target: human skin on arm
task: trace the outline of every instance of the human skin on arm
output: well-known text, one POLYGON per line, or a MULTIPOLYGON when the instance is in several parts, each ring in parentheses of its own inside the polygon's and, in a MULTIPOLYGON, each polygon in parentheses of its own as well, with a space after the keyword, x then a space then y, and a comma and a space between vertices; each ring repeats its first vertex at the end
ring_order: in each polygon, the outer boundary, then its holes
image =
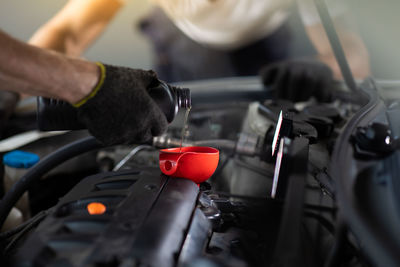
POLYGON ((89 131, 95 137, 104 145, 130 144, 137 142, 146 142, 151 140, 152 136, 160 135, 167 129, 167 121, 165 115, 157 105, 148 93, 148 89, 153 87, 160 83, 154 72, 89 62, 75 57, 69 57, 57 52, 43 49, 26 44, 15 39, 0 31, 0 82, 0 90, 11 90, 18 92, 66 100, 76 108, 78 119, 89 131))
POLYGON ((89 94, 97 84, 100 74, 99 68, 95 63, 76 58, 68 57, 59 53, 38 48, 24 43, 13 38, 0 30, 0 70, 0 90, 7 90, 32 95, 37 95, 61 99, 65 100, 73 104, 79 101, 89 94))
POLYGON ((90 44, 92 44, 104 30, 113 17, 124 4, 124 0, 70 0, 56 15, 36 32, 29 41, 30 44, 43 48, 54 50, 72 56, 80 56, 90 44))
MULTIPOLYGON (((342 23, 341 23, 339 18, 335 18, 335 27, 338 33, 339 38, 342 45, 351 70, 355 78, 362 79, 370 75, 370 71, 369 54, 360 36, 356 32, 352 31, 342 23)), ((323 62, 330 66, 333 71, 335 78, 342 79, 342 76, 339 65, 338 65, 329 41, 322 24, 318 23, 316 24, 306 26, 306 31, 318 53, 318 58, 323 62)))

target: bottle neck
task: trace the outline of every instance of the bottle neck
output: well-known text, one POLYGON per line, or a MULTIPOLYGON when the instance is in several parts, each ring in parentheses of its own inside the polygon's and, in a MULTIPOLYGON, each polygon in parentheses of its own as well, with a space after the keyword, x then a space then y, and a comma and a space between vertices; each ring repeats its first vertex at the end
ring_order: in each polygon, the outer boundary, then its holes
POLYGON ((181 107, 186 109, 191 107, 191 99, 190 90, 185 88, 186 89, 170 86, 161 80, 160 83, 157 87, 152 88, 148 90, 149 95, 150 95, 166 117, 168 122, 172 122, 175 116, 178 112, 181 107))
POLYGON ((181 108, 191 108, 191 94, 189 89, 185 88, 170 87, 172 92, 174 93, 176 97, 177 105, 181 108))

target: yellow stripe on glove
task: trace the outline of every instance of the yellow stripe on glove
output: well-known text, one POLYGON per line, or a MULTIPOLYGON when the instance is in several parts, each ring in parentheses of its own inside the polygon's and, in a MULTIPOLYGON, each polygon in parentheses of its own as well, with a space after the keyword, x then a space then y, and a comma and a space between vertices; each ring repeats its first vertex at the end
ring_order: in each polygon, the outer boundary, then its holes
POLYGON ((91 93, 84 98, 78 102, 74 104, 71 104, 76 108, 78 108, 85 104, 87 101, 95 96, 102 86, 104 82, 106 75, 106 71, 105 67, 102 63, 98 62, 96 62, 100 69, 100 76, 99 81, 91 93))

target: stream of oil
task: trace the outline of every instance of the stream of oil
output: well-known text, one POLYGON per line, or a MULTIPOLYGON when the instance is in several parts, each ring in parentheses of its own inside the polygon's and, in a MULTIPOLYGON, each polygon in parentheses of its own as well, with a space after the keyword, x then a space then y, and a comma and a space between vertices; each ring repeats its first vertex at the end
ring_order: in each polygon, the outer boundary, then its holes
POLYGON ((182 129, 181 136, 180 147, 180 151, 181 153, 182 145, 184 143, 184 139, 185 139, 188 128, 188 119, 191 108, 192 107, 190 107, 186 109, 185 117, 184 119, 184 123, 182 129))

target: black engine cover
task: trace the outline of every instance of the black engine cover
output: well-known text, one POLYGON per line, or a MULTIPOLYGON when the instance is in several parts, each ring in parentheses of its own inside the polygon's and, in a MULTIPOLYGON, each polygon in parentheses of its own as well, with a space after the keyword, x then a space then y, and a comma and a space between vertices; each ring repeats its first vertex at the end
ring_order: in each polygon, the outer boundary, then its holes
POLYGON ((112 172, 91 176, 83 180, 54 207, 50 215, 46 218, 18 251, 13 260, 13 266, 131 266, 135 265, 154 266, 171 266, 177 264, 177 256, 181 250, 194 213, 199 192, 198 186, 189 180, 176 178, 172 179, 160 174, 158 168, 149 170, 112 172), (87 206, 94 202, 100 202, 107 208, 103 214, 90 215, 87 206))

